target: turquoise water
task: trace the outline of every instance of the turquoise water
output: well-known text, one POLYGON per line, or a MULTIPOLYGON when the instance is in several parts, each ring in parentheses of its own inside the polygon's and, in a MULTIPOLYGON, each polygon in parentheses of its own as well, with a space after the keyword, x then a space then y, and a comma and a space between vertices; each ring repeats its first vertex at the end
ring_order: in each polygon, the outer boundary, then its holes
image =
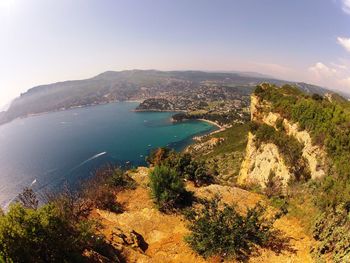
POLYGON ((23 119, 19 119, 7 124, 0 126, 0 205, 5 206, 26 186, 32 185, 34 190, 43 192, 58 189, 65 182, 73 184, 89 176, 99 167, 107 163, 126 165, 145 165, 145 158, 151 149, 161 146, 167 146, 180 150, 191 142, 191 138, 195 135, 212 131, 214 127, 206 122, 194 121, 176 124, 170 123, 171 112, 150 113, 142 112, 132 112, 138 103, 124 102, 110 104, 58 112, 23 119))

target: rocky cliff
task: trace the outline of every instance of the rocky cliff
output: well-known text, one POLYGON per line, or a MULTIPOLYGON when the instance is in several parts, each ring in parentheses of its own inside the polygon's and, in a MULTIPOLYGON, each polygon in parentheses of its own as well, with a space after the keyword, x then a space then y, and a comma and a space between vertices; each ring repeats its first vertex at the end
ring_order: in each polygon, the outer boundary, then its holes
MULTIPOLYGON (((302 144, 302 156, 306 161, 306 165, 312 179, 320 178, 325 175, 327 167, 327 157, 325 151, 319 146, 313 144, 310 134, 305 130, 301 130, 298 123, 293 123, 279 114, 271 111, 270 103, 264 101, 255 95, 251 95, 251 121, 271 126, 277 130, 279 127, 287 135, 295 138, 298 142, 302 144)), ((293 178, 294 177, 280 152, 278 146, 272 143, 263 143, 259 145, 256 142, 255 135, 250 132, 248 138, 245 158, 242 164, 238 182, 241 184, 259 184, 264 188, 272 174, 280 179, 285 186, 293 178)))

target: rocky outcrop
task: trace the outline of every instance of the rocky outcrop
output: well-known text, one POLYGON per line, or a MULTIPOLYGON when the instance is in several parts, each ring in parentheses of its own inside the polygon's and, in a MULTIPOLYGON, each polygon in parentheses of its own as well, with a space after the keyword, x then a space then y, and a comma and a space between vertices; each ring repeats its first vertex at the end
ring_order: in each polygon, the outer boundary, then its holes
MULTIPOLYGON (((306 130, 301 130, 298 124, 281 117, 278 113, 271 112, 269 103, 264 102, 262 103, 257 96, 253 95, 251 98, 251 119, 254 121, 267 124, 276 128, 279 122, 286 134, 294 137, 304 146, 302 150, 302 155, 307 161, 312 180, 323 177, 326 173, 327 167, 327 159, 325 151, 319 146, 313 144, 310 134, 306 130)), ((271 172, 273 172, 277 177, 281 178, 284 185, 286 185, 291 177, 289 170, 280 154, 277 146, 273 144, 262 144, 258 149, 255 145, 253 133, 249 137, 246 150, 246 155, 241 167, 240 175, 238 181, 240 184, 249 183, 255 183, 259 184, 263 187, 265 186, 271 172)))
POLYGON ((264 123, 269 125, 275 127, 278 120, 282 121, 283 128, 287 135, 295 137, 298 141, 304 145, 302 152, 304 158, 308 161, 311 178, 315 179, 323 177, 327 168, 326 161, 326 154, 324 150, 320 147, 313 144, 310 134, 304 130, 300 130, 298 123, 293 123, 286 119, 281 117, 279 114, 270 112, 268 114, 264 114, 263 119, 262 117, 264 123))
MULTIPOLYGON (((122 262, 157 263, 171 263, 194 262, 199 263, 212 262, 237 262, 232 260, 222 261, 220 257, 204 258, 195 253, 185 242, 185 238, 190 232, 186 221, 180 213, 168 214, 160 213, 153 203, 148 185, 148 178, 149 168, 141 167, 129 173, 136 183, 136 189, 130 189, 120 192, 117 197, 125 209, 124 213, 118 214, 102 210, 96 210, 94 214, 103 226, 102 231, 111 245, 120 251, 122 262)), ((313 262, 308 248, 314 246, 313 240, 303 233, 303 229, 299 221, 290 216, 284 216, 275 222, 276 229, 281 231, 282 238, 290 241, 290 250, 283 249, 283 253, 276 253, 274 248, 258 248, 257 253, 246 262, 313 262)), ((235 204, 238 211, 243 214, 260 202, 266 208, 267 216, 273 216, 278 210, 268 205, 267 201, 262 195, 244 190, 236 187, 213 184, 208 186, 196 187, 191 183, 186 183, 186 189, 193 192, 195 199, 211 199, 220 195, 220 204, 235 204)), ((97 260, 92 262, 110 262, 95 253, 89 258, 97 260)))
POLYGON ((291 175, 288 168, 285 164, 282 157, 280 156, 279 151, 277 146, 271 143, 263 144, 258 148, 257 147, 252 133, 249 133, 245 159, 242 163, 240 174, 238 180, 238 184, 258 184, 265 188, 268 181, 270 174, 273 173, 276 177, 280 178, 283 184, 286 185, 290 179, 291 175))

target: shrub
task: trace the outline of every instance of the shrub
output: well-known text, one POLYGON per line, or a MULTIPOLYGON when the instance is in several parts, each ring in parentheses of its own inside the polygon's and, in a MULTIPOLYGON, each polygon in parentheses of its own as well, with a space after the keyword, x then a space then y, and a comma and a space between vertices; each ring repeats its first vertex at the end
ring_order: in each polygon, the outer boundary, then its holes
POLYGON ((320 95, 315 93, 311 96, 312 99, 318 101, 322 101, 323 99, 324 98, 320 95))
POLYGON ((61 217, 56 207, 52 204, 45 205, 35 210, 25 208, 19 203, 11 205, 7 214, 0 218, 0 246, 1 256, 8 262, 81 262, 83 259, 82 254, 85 248, 93 248, 100 237, 95 235, 95 226, 92 221, 86 220, 82 221, 77 225, 73 225, 68 221, 61 217))
POLYGON ((163 147, 159 148, 152 150, 150 154, 146 159, 146 161, 150 164, 154 166, 159 165, 166 159, 168 158, 172 151, 168 148, 166 147, 163 147))
POLYGON ((107 180, 107 184, 113 187, 121 189, 127 188, 130 189, 134 189, 136 185, 134 180, 128 176, 126 172, 118 168, 113 168, 109 175, 108 176, 107 180))
POLYGON ((175 170, 166 166, 156 166, 153 171, 151 171, 149 175, 150 179, 150 183, 151 191, 153 197, 156 203, 161 211, 168 211, 178 207, 185 204, 190 200, 186 200, 188 197, 188 193, 185 189, 182 179, 175 170))
POLYGON ((217 255, 223 258, 235 258, 242 259, 248 256, 256 245, 264 246, 267 245, 272 233, 272 228, 273 220, 267 220, 263 218, 264 208, 258 205, 247 211, 246 215, 242 215, 237 212, 234 205, 223 205, 223 208, 219 209, 219 198, 217 197, 209 201, 202 201, 202 209, 193 209, 186 213, 186 217, 189 221, 189 228, 192 232, 185 239, 194 251, 205 257, 217 255))
POLYGON ((117 201, 116 192, 111 189, 112 188, 107 185, 99 185, 94 188, 94 191, 89 191, 91 192, 87 193, 85 197, 90 199, 93 203, 94 207, 98 208, 99 209, 107 210, 112 212, 119 213, 123 211, 122 206, 117 201))
POLYGON ((84 196, 83 191, 73 191, 66 186, 57 194, 50 194, 47 198, 47 202, 53 204, 56 208, 61 218, 68 222, 69 222, 73 225, 77 224, 87 218, 91 212, 93 208, 93 202, 84 196))
MULTIPOLYGON (((199 186, 212 183, 213 181, 213 175, 217 171, 210 170, 204 161, 198 161, 193 158, 190 153, 176 153, 175 151, 171 151, 166 154, 166 158, 156 158, 162 160, 158 162, 158 165, 162 165, 167 166, 172 168, 183 178, 187 180, 193 181, 196 186, 199 186)), ((161 152, 163 150, 158 150, 161 152)))
POLYGON ((282 180, 279 176, 278 178, 273 171, 270 171, 270 172, 266 186, 264 190, 265 195, 269 198, 276 197, 281 197, 283 193, 283 185, 282 180))
POLYGON ((333 252, 333 261, 337 263, 346 262, 350 262, 350 237, 348 234, 350 231, 350 223, 348 220, 348 211, 341 206, 339 206, 336 212, 332 212, 334 211, 322 212, 317 219, 313 228, 313 237, 320 242, 319 243, 318 247, 313 251, 316 258, 321 258, 328 253, 333 252))
POLYGON ((135 183, 124 171, 119 168, 111 166, 108 166, 103 168, 96 171, 95 176, 83 183, 83 186, 81 191, 83 195, 83 199, 91 202, 94 207, 101 209, 107 210, 118 213, 123 211, 122 206, 117 201, 117 193, 122 190, 126 188, 135 188, 135 183))

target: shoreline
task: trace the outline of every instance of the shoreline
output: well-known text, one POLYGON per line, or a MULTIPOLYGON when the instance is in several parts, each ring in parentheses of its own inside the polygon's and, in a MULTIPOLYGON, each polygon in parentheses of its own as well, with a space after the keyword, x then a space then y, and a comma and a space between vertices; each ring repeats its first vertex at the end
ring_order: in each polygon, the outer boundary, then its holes
POLYGON ((220 125, 215 122, 210 120, 204 119, 200 118, 202 119, 197 119, 197 120, 209 123, 219 128, 219 129, 223 129, 224 127, 220 125))
MULTIPOLYGON (((197 119, 197 120, 209 123, 219 128, 219 129, 213 131, 207 134, 200 136, 194 136, 193 139, 195 141, 199 141, 206 137, 206 136, 210 136, 217 133, 225 131, 228 128, 224 126, 222 126, 218 124, 213 121, 212 121, 205 119, 197 119)), ((190 143, 189 147, 191 145, 190 143)))
MULTIPOLYGON (((211 132, 205 135, 201 136, 194 136, 193 138, 199 139, 205 136, 209 136, 226 130, 227 127, 219 125, 219 124, 213 121, 201 118, 202 119, 184 119, 181 121, 191 121, 195 120, 205 122, 210 124, 218 128, 218 129, 211 132)), ((179 123, 179 121, 176 121, 171 118, 171 121, 174 123, 179 123)))
POLYGON ((82 109, 92 107, 101 106, 109 104, 117 103, 121 102, 134 103, 138 103, 141 101, 133 100, 115 100, 117 101, 103 102, 105 103, 90 104, 74 106, 66 108, 62 108, 49 111, 42 112, 38 113, 32 113, 22 116, 20 116, 5 122, 1 122, 0 125, 1 126, 12 122, 12 121, 25 119, 33 117, 36 117, 53 113, 68 111, 79 109, 82 109))
POLYGON ((135 112, 185 112, 187 111, 179 110, 164 110, 150 109, 144 110, 134 109, 130 111, 135 112))

